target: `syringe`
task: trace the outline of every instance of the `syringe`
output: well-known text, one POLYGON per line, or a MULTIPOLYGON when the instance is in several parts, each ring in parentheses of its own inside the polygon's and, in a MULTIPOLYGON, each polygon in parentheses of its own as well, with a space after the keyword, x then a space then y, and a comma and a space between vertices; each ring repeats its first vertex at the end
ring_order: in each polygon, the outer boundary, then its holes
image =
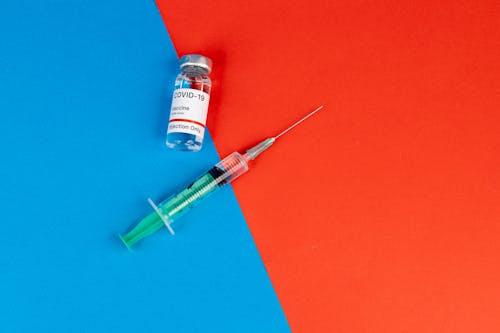
POLYGON ((173 236, 175 233, 171 226, 171 224, 192 208, 200 201, 216 191, 224 185, 228 184, 249 170, 249 163, 266 150, 279 138, 323 108, 323 106, 320 106, 275 136, 266 139, 250 149, 243 155, 236 151, 229 155, 218 163, 206 173, 201 176, 179 193, 175 194, 157 205, 150 198, 148 201, 155 211, 142 220, 130 231, 126 235, 118 235, 128 249, 137 242, 147 236, 151 235, 164 225, 173 236))

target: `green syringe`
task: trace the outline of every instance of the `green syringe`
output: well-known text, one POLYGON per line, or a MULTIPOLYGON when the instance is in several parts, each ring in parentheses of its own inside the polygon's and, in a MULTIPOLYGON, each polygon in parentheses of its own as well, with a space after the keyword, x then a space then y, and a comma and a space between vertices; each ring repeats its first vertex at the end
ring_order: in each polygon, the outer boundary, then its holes
POLYGON ((234 152, 222 160, 179 193, 175 194, 157 205, 150 199, 147 200, 155 211, 142 220, 130 231, 126 235, 118 235, 128 249, 140 240, 152 234, 164 226, 173 236, 175 233, 171 225, 179 218, 193 207, 201 200, 216 191, 224 185, 228 184, 249 170, 249 163, 266 150, 279 138, 323 108, 323 106, 320 106, 275 136, 266 139, 242 154, 234 152))

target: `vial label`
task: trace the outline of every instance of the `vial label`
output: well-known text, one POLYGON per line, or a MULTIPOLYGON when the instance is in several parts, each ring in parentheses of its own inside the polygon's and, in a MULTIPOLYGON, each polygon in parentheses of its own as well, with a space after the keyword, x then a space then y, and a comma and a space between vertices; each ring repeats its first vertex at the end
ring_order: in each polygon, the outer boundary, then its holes
POLYGON ((199 90, 187 88, 182 88, 174 90, 169 123, 167 134, 175 132, 185 133, 203 137, 204 133, 209 101, 209 94, 199 90))

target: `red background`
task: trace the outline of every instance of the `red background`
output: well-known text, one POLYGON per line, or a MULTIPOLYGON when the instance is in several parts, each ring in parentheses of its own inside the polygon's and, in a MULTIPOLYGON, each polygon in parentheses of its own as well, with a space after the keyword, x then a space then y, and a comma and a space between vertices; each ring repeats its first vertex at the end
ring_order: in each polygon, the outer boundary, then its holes
POLYGON ((500 69, 500 6, 498 1, 279 1, 196 1, 158 0, 158 5, 179 55, 198 52, 214 58, 214 86, 210 108, 209 129, 222 156, 273 134, 309 110, 324 103, 325 109, 281 140, 255 163, 253 170, 233 186, 293 332, 500 332, 500 69))

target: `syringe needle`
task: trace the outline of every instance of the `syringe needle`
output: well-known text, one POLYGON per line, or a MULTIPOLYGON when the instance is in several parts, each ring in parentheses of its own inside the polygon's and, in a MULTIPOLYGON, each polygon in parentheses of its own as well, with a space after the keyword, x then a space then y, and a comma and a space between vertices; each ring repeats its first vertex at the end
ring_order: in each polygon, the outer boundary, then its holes
POLYGON ((274 137, 275 140, 279 138, 281 136, 285 134, 313 115, 317 112, 321 110, 324 106, 322 105, 317 108, 299 120, 297 121, 274 137))
POLYGON ((246 151, 245 158, 248 160, 253 160, 263 152, 269 148, 278 138, 286 133, 310 117, 323 108, 323 104, 299 120, 294 123, 286 129, 277 135, 273 137, 268 138, 246 151))

